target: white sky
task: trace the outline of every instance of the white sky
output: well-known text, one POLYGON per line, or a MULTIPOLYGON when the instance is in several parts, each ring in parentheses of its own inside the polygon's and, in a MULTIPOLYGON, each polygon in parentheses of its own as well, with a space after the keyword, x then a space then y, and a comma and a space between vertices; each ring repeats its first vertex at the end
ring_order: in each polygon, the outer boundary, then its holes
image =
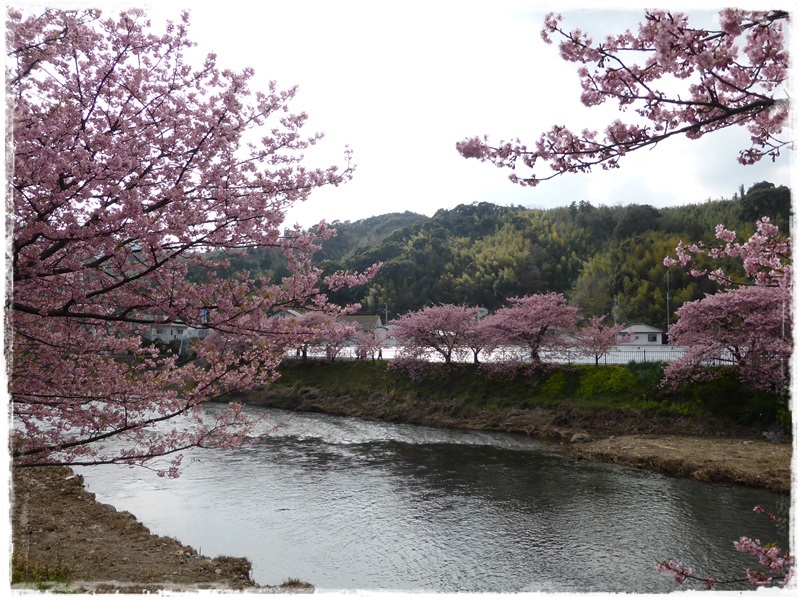
MULTIPOLYGON (((290 212, 290 221, 307 226, 320 220, 355 220, 383 213, 408 210, 430 216, 439 209, 479 201, 547 208, 585 199, 595 205, 646 203, 661 207, 732 196, 739 188, 763 180, 790 186, 794 152, 788 151, 776 164, 768 160, 746 168, 736 162, 738 151, 747 146, 748 135, 742 127, 715 133, 697 141, 670 139, 655 149, 636 152, 623 159, 621 169, 562 176, 531 189, 511 184, 506 171, 459 156, 454 143, 468 136, 488 134, 491 140, 519 137, 530 144, 555 123, 580 131, 585 127, 600 129, 619 114, 615 106, 587 108, 580 104, 577 65, 560 60, 556 45, 547 45, 539 38, 544 15, 553 9, 563 12, 565 28, 581 27, 598 38, 637 25, 645 7, 667 6, 662 2, 616 2, 599 11, 586 1, 460 0, 405 0, 399 2, 356 0, 281 0, 206 2, 143 0, 154 22, 178 17, 182 7, 192 9, 190 36, 202 53, 217 52, 219 65, 232 68, 255 67, 255 84, 276 80, 280 87, 300 86, 292 108, 309 113, 309 130, 325 132, 326 138, 307 157, 320 166, 342 164, 345 145, 352 149, 357 170, 352 182, 338 188, 319 190, 290 212)), ((696 0, 690 3, 669 2, 669 7, 708 18, 724 3, 696 0)), ((774 4, 793 11, 797 2, 791 1, 774 4)))

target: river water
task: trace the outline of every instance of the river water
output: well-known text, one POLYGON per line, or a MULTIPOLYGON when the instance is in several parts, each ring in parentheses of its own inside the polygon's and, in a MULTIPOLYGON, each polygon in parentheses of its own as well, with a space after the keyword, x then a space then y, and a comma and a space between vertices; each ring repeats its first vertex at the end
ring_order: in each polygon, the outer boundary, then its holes
MULTIPOLYGON (((155 534, 175 537, 207 556, 246 556, 253 562, 253 578, 261 585, 276 585, 291 577, 314 583, 318 591, 385 590, 448 592, 670 592, 678 586, 654 568, 655 560, 678 559, 717 579, 740 577, 755 561, 733 550, 732 541, 743 535, 787 544, 787 535, 752 509, 757 503, 774 512, 788 510, 788 499, 768 492, 729 485, 705 484, 622 467, 577 462, 559 457, 550 446, 522 436, 438 429, 270 409, 271 429, 236 451, 196 451, 188 454, 181 478, 165 480, 142 468, 98 467, 79 470, 98 500, 131 512, 155 534)), ((247 407, 253 414, 266 409, 247 407)))

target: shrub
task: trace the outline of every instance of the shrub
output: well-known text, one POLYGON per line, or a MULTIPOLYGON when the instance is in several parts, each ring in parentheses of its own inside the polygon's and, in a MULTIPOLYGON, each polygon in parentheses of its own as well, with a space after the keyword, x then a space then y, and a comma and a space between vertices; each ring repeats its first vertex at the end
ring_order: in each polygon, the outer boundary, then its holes
POLYGON ((579 374, 577 370, 573 368, 559 368, 551 371, 550 375, 544 380, 539 389, 542 396, 549 399, 568 397, 574 394, 578 388, 579 382, 579 374))
POLYGON ((653 362, 642 362, 632 361, 627 364, 627 369, 633 373, 639 385, 643 387, 646 391, 655 392, 659 390, 664 374, 665 363, 653 362))
POLYGON ((548 398, 556 398, 560 396, 564 393, 564 389, 566 385, 566 377, 563 370, 555 370, 541 387, 541 394, 548 398))
POLYGON ((637 384, 637 377, 626 367, 608 365, 601 367, 582 368, 580 372, 580 383, 576 393, 582 397, 587 398, 611 394, 617 394, 633 390, 637 384))
POLYGON ((70 568, 59 565, 52 567, 48 565, 40 563, 16 553, 12 553, 12 563, 11 584, 26 583, 40 584, 40 589, 46 589, 47 585, 53 583, 69 583, 72 579, 72 572, 70 568))

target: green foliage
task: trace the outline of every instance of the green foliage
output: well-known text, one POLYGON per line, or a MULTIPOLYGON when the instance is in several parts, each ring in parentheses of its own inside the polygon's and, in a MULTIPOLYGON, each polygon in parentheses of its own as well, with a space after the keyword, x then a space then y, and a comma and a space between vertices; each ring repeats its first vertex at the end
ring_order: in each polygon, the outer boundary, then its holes
POLYGON ((574 396, 579 386, 579 371, 573 368, 559 368, 551 370, 547 379, 540 387, 539 392, 544 398, 551 399, 562 399, 574 396))
POLYGON ((421 400, 431 406, 446 406, 449 414, 465 414, 474 409, 487 410, 565 406, 571 406, 641 410, 692 418, 710 415, 724 423, 753 428, 768 428, 792 423, 786 398, 754 390, 743 384, 733 372, 720 369, 715 380, 687 384, 676 390, 658 385, 664 365, 657 363, 630 363, 626 365, 579 365, 556 367, 532 374, 522 369, 507 377, 499 377, 474 364, 436 365, 421 377, 412 379, 405 371, 389 368, 386 361, 350 361, 338 363, 288 360, 280 368, 281 378, 272 386, 286 396, 327 395, 357 403, 362 398, 384 396, 388 406, 408 399, 421 400))
POLYGON ((659 400, 645 398, 642 399, 639 405, 642 409, 650 411, 658 411, 664 413, 669 413, 677 415, 686 416, 698 415, 702 413, 702 408, 700 404, 695 402, 674 402, 667 398, 659 400))
POLYGON ((682 270, 663 266, 663 257, 673 254, 678 241, 712 240, 715 226, 721 223, 746 235, 754 225, 741 220, 742 200, 722 200, 659 210, 651 206, 595 207, 588 202, 572 203, 569 207, 546 210, 496 206, 485 203, 460 206, 448 211, 440 210, 434 217, 394 232, 382 245, 364 248, 354 255, 357 260, 334 265, 338 268, 364 269, 370 261, 383 260, 386 266, 360 298, 368 312, 377 312, 386 306, 391 313, 400 314, 433 303, 469 304, 495 310, 513 296, 553 291, 567 294, 572 304, 582 307, 584 316, 610 314, 615 301, 619 302, 619 320, 664 326, 682 304, 718 290, 710 281, 691 277, 682 270), (667 307, 667 282, 669 277, 670 303, 667 307))
POLYGON ((769 216, 774 224, 780 227, 784 234, 788 234, 791 211, 791 199, 790 190, 784 186, 776 187, 768 182, 761 182, 752 186, 741 200, 740 219, 749 222, 754 222, 764 216, 769 216))
POLYGON ((788 398, 749 388, 741 383, 735 370, 721 367, 713 369, 715 377, 707 380, 686 384, 682 390, 684 394, 691 397, 708 411, 725 419, 740 425, 761 424, 765 427, 787 420, 785 413, 788 409, 788 398))
POLYGON ((661 381, 663 380, 665 364, 654 362, 642 362, 632 361, 628 363, 627 368, 635 377, 638 384, 648 392, 656 392, 659 390, 661 381))
POLYGON ((541 387, 540 391, 543 396, 550 399, 559 398, 563 397, 565 394, 567 378, 565 370, 557 370, 552 372, 545 383, 541 387))
POLYGON ((589 367, 583 366, 579 367, 580 373, 580 383, 575 394, 581 397, 588 398, 620 394, 630 392, 637 386, 637 376, 626 367, 610 365, 606 365, 602 367, 589 367))
POLYGON ((343 222, 335 221, 329 225, 337 231, 337 235, 323 242, 321 248, 314 256, 315 262, 330 261, 338 261, 354 255, 359 249, 380 244, 396 231, 427 219, 424 215, 406 211, 402 213, 391 213, 372 217, 354 222, 347 221, 343 222))
POLYGON ((70 568, 59 565, 52 567, 48 565, 39 563, 16 552, 12 554, 11 569, 11 584, 28 583, 38 584, 41 590, 46 590, 49 585, 55 583, 68 583, 72 581, 73 576, 70 568))
MULTIPOLYGON (((326 274, 340 269, 360 271, 379 261, 385 266, 370 284, 330 295, 337 304, 359 302, 364 314, 389 314, 389 318, 433 304, 450 303, 485 307, 491 311, 505 305, 509 297, 551 292, 564 293, 573 305, 581 307, 584 316, 611 314, 616 301, 620 322, 643 322, 664 328, 681 305, 718 290, 708 279, 691 277, 683 269, 664 267, 663 258, 674 253, 677 242, 713 241, 715 226, 720 223, 746 237, 753 233, 755 220, 767 214, 782 228, 788 227, 790 196, 789 189, 762 182, 728 200, 723 199, 660 209, 649 205, 595 206, 583 200, 564 207, 545 210, 492 204, 483 202, 443 209, 430 218, 409 212, 387 214, 354 222, 334 223, 339 235, 324 242, 314 261, 326 274), (671 295, 667 304, 667 285, 671 295)), ((220 277, 248 270, 252 276, 279 278, 285 271, 285 262, 274 250, 264 249, 230 257, 231 265, 220 277)), ((733 264, 725 264, 726 273, 737 274, 733 264)), ((192 273, 199 282, 209 275, 192 273)))
POLYGON ((281 367, 281 378, 273 386, 289 396, 307 397, 332 396, 357 404, 361 398, 384 397, 389 415, 394 404, 402 404, 408 400, 424 402, 432 410, 446 410, 449 415, 468 414, 472 411, 564 406, 579 406, 584 409, 611 407, 702 420, 709 417, 732 426, 750 428, 756 432, 777 427, 789 431, 791 422, 786 399, 750 389, 730 373, 721 373, 722 377, 713 381, 689 384, 676 391, 658 386, 656 380, 663 367, 657 364, 633 363, 626 366, 601 365, 597 367, 588 365, 552 368, 539 374, 499 378, 472 364, 439 365, 420 378, 413 379, 404 371, 387 368, 387 362, 356 361, 333 364, 322 361, 289 361, 281 367))
POLYGON ((783 429, 787 431, 791 431, 793 422, 792 417, 792 412, 787 408, 779 408, 777 411, 776 419, 778 423, 783 429))

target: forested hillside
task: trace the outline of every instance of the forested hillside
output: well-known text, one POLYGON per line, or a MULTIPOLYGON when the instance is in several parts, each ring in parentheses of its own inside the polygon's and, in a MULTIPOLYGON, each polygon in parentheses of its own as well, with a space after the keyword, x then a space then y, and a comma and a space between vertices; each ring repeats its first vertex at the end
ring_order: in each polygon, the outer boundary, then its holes
MULTIPOLYGON (((364 313, 394 316, 431 304, 446 303, 477 305, 494 311, 512 296, 551 291, 564 293, 574 305, 580 306, 585 316, 611 314, 616 300, 619 321, 667 325, 667 287, 669 283, 669 315, 685 302, 717 289, 710 281, 689 277, 681 268, 663 266, 663 257, 674 252, 677 242, 712 241, 716 224, 722 223, 745 238, 753 233, 755 221, 766 214, 788 234, 790 207, 790 189, 762 182, 745 191, 742 187, 733 198, 658 210, 650 205, 594 206, 587 202, 574 202, 566 207, 546 210, 499 206, 489 203, 462 205, 396 230, 381 242, 351 249, 339 259, 320 262, 327 271, 342 268, 362 269, 376 261, 385 263, 380 273, 366 289, 359 289, 338 301, 361 301, 364 313)), ((339 224, 340 235, 347 232, 350 224, 339 224)))
MULTIPOLYGON (((788 234, 791 203, 789 189, 762 182, 746 190, 741 186, 734 198, 661 209, 645 204, 609 207, 582 201, 554 209, 505 207, 485 202, 438 211, 432 218, 407 212, 387 214, 355 222, 333 223, 339 234, 325 243, 314 259, 327 273, 339 269, 361 270, 378 261, 385 265, 369 285, 332 295, 336 303, 361 302, 363 313, 394 317, 435 303, 466 304, 496 310, 510 297, 552 291, 565 294, 572 304, 581 307, 583 316, 616 314, 621 323, 644 322, 661 327, 680 305, 717 289, 710 281, 689 276, 680 267, 665 268, 663 258, 674 253, 677 242, 713 241, 715 225, 721 223, 744 239, 754 232, 756 219, 767 215, 788 234)), ((251 250, 247 256, 233 260, 230 272, 248 269, 253 274, 279 278, 285 267, 268 252, 251 250)))

